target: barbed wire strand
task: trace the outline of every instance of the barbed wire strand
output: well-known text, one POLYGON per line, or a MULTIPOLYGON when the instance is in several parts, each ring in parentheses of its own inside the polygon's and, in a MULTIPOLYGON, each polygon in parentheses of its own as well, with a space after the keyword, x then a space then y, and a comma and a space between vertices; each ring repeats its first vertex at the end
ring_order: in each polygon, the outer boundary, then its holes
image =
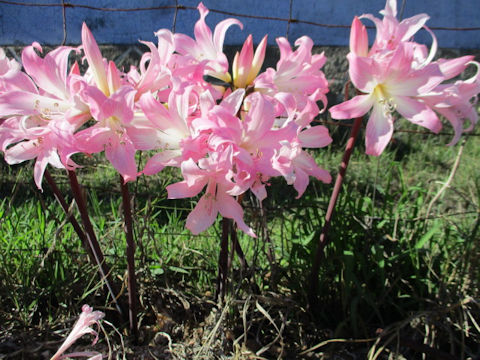
MULTIPOLYGON (((81 4, 76 4, 65 2, 58 4, 36 3, 28 3, 6 0, 0 0, 0 4, 4 4, 16 6, 35 7, 53 7, 76 8, 82 8, 96 11, 115 12, 135 12, 142 11, 165 10, 171 9, 180 10, 197 10, 196 7, 179 4, 174 5, 152 6, 148 7, 122 8, 100 7, 91 5, 81 4)), ((210 8, 209 11, 215 13, 231 16, 263 20, 280 21, 290 23, 298 23, 321 27, 328 28, 340 28, 349 29, 351 25, 349 24, 330 24, 291 18, 274 17, 270 16, 254 15, 210 8)), ((480 31, 480 26, 476 27, 456 27, 434 26, 428 27, 433 30, 458 31, 480 31)), ((373 26, 367 26, 367 28, 376 28, 373 26)))

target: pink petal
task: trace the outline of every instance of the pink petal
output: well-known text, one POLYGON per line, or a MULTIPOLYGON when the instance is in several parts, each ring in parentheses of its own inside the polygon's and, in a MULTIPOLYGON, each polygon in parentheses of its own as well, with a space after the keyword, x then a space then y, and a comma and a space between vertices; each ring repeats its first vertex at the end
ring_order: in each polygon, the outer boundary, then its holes
POLYGON ((465 56, 452 59, 439 59, 438 62, 440 69, 444 76, 446 80, 450 79, 458 75, 465 70, 468 65, 470 61, 474 60, 474 56, 465 56))
POLYGON ((103 151, 105 146, 110 140, 112 136, 116 136, 116 134, 112 134, 112 130, 110 128, 101 126, 98 124, 91 127, 81 131, 75 134, 80 151, 90 154, 97 153, 103 151))
POLYGON ((242 104, 245 94, 245 89, 237 89, 225 98, 222 101, 220 105, 227 110, 230 114, 235 115, 237 114, 242 104))
MULTIPOLYGON (((276 41, 280 51, 280 58, 282 59, 287 58, 292 54, 292 50, 289 41, 284 37, 280 37, 276 39, 276 41)), ((277 68, 278 70, 278 66, 277 64, 277 68)))
MULTIPOLYGON (((156 154, 149 159, 146 164, 142 172, 143 174, 148 175, 152 175, 156 174, 162 170, 166 166, 170 165, 173 159, 177 158, 181 156, 181 151, 177 150, 165 150, 156 154)), ((196 195, 184 196, 185 197, 195 196, 196 195)), ((173 190, 172 195, 173 197, 173 190)), ((169 194, 170 197, 170 191, 169 194)))
POLYGON ((274 109, 271 103, 265 100, 263 96, 259 92, 255 92, 247 98, 251 102, 251 107, 246 117, 245 122, 247 135, 246 137, 252 138, 252 137, 256 138, 261 137, 269 130, 272 128, 274 120, 274 109))
POLYGON ((82 42, 83 48, 87 61, 95 79, 96 84, 103 93, 108 96, 109 94, 109 89, 107 80, 107 76, 104 63, 103 58, 99 49, 97 43, 92 34, 85 23, 83 23, 82 28, 82 42))
POLYGON ((362 116, 368 112, 373 105, 374 101, 372 95, 359 95, 347 101, 340 104, 334 106, 329 109, 332 118, 337 119, 351 119, 356 118, 362 116))
POLYGON ((366 28, 361 22, 357 16, 355 16, 351 26, 350 41, 350 51, 355 54, 363 57, 368 55, 368 36, 366 28))
MULTIPOLYGON (((98 335, 90 326, 97 324, 98 326, 100 320, 106 315, 102 312, 98 311, 93 311, 93 309, 87 305, 82 306, 82 312, 79 317, 72 330, 61 346, 53 356, 50 360, 58 360, 66 356, 61 355, 78 339, 85 334, 91 334, 98 335)), ((86 356, 90 356, 93 354, 85 352, 86 356)), ((93 344, 95 344, 97 338, 95 338, 93 344)), ((68 354, 73 357, 73 354, 68 354)), ((95 358, 99 355, 95 355, 94 358, 95 358)))
POLYGON ((218 204, 214 197, 209 193, 207 193, 202 196, 197 204, 187 217, 186 226, 192 233, 192 234, 197 235, 205 230, 213 224, 217 216, 218 212, 217 206, 218 204))
POLYGON ((13 91, 0 94, 0 116, 4 116, 8 117, 14 115, 33 115, 48 111, 63 112, 67 111, 72 106, 65 102, 57 99, 56 99, 28 92, 20 91, 13 91))
POLYGON ((251 186, 251 190, 260 202, 260 203, 267 197, 267 193, 265 185, 258 180, 251 186))
POLYGON ((399 73, 386 79, 385 85, 391 95, 408 96, 415 96, 429 92, 437 86, 444 80, 444 76, 441 72, 439 66, 436 64, 430 64, 422 69, 412 72, 405 77, 405 74, 399 73))
POLYGON ((178 53, 183 55, 188 54, 189 54, 191 50, 195 48, 196 45, 195 40, 188 36, 183 34, 178 33, 174 35, 175 49, 178 53))
POLYGON ((412 17, 406 19, 402 21, 399 25, 399 35, 402 41, 408 41, 424 26, 426 22, 430 17, 425 14, 419 14, 412 17))
POLYGON ((439 132, 442 126, 440 121, 434 111, 422 102, 406 97, 401 96, 397 96, 394 100, 397 107, 396 108, 397 111, 408 120, 416 124, 424 127, 430 130, 435 133, 439 132))
POLYGON ((432 44, 430 49, 429 54, 427 58, 420 66, 424 66, 430 64, 431 62, 434 58, 438 48, 438 44, 437 39, 434 33, 426 26, 424 26, 424 29, 431 35, 432 39, 432 44))
POLYGON ((171 126, 171 122, 170 115, 168 111, 164 105, 158 102, 150 92, 148 92, 141 96, 138 103, 148 119, 158 128, 164 130, 171 126))
POLYGON ((355 87, 363 92, 368 93, 372 91, 375 86, 377 82, 374 76, 380 72, 377 68, 379 66, 370 58, 358 56, 350 52, 347 56, 349 63, 349 72, 350 78, 355 87))
POLYGON ((305 106, 300 113, 296 114, 295 123, 301 127, 305 127, 309 125, 319 113, 322 113, 325 109, 324 107, 320 112, 316 101, 321 101, 325 107, 327 104, 327 99, 325 95, 321 93, 320 89, 315 93, 313 94, 315 101, 307 101, 305 106))
POLYGON ((222 53, 223 51, 223 45, 226 32, 230 26, 234 25, 238 25, 241 29, 243 29, 243 25, 239 20, 231 18, 232 19, 226 19, 217 24, 215 30, 214 29, 213 41, 215 46, 218 53, 222 53))
POLYGON ((247 84, 252 84, 254 80, 257 76, 259 73, 264 61, 266 52, 267 43, 268 35, 265 35, 262 39, 257 48, 255 51, 254 57, 252 63, 252 67, 249 73, 249 75, 247 79, 247 84))
POLYGON ((40 88, 57 97, 63 98, 67 98, 68 96, 66 92, 66 82, 68 59, 69 55, 73 48, 64 46, 62 46, 48 53, 43 59, 39 57, 35 51, 35 49, 41 52, 42 50, 41 46, 36 41, 33 45, 25 48, 22 53, 22 63, 27 73, 33 78, 35 82, 40 88))
POLYGON ((114 167, 122 176, 125 182, 132 181, 137 178, 137 165, 135 159, 135 149, 130 141, 126 138, 119 139, 115 137, 112 137, 110 143, 105 146, 105 155, 106 157, 114 167))
POLYGON ((0 125, 0 150, 5 151, 7 147, 11 144, 15 143, 24 139, 26 134, 20 129, 21 123, 20 125, 21 119, 18 117, 10 117, 3 121, 0 125))
MULTIPOLYGON (((182 174, 185 180, 189 186, 193 186, 195 184, 200 181, 206 184, 208 177, 206 174, 205 170, 201 169, 191 157, 186 161, 182 161, 181 168, 182 174)), ((201 159, 205 162, 209 159, 201 159)))
POLYGON ((49 162, 47 157, 43 156, 43 154, 40 154, 37 158, 37 159, 34 166, 34 179, 36 186, 37 184, 38 189, 42 190, 42 183, 43 175, 47 166, 49 162))
POLYGON ((41 149, 36 140, 29 141, 24 141, 17 144, 9 148, 5 152, 5 161, 9 164, 16 164, 37 157, 41 150, 41 149))
POLYGON ((168 185, 166 189, 168 193, 168 199, 176 199, 196 196, 203 189, 209 180, 207 179, 204 181, 200 181, 196 182, 191 185, 187 184, 187 182, 183 181, 168 185))
POLYGON ((143 151, 148 150, 160 149, 166 145, 162 142, 160 136, 162 132, 150 127, 139 126, 135 124, 134 126, 128 126, 126 130, 129 138, 132 142, 137 150, 143 151))
POLYGON ((395 0, 387 0, 386 2, 385 9, 380 11, 380 14, 387 16, 396 17, 397 13, 397 1, 395 0))
POLYGON ((391 114, 385 114, 382 105, 375 103, 371 114, 367 124, 365 140, 366 146, 366 154, 376 156, 380 155, 388 144, 393 134, 393 119, 391 114))
MULTIPOLYGON (((212 35, 210 28, 206 25, 205 19, 209 12, 209 10, 204 6, 201 1, 198 6, 198 9, 200 13, 200 19, 196 23, 194 27, 194 33, 196 41, 202 49, 209 50, 215 54, 215 49, 213 48, 212 35)), ((204 55, 211 55, 211 53, 204 55)))
POLYGON ((223 217, 234 219, 238 226, 238 227, 248 235, 252 237, 256 238, 254 231, 246 225, 243 219, 244 212, 240 204, 232 197, 228 195, 220 189, 217 190, 217 204, 218 210, 223 217))
POLYGON ((197 164, 190 158, 189 160, 185 161, 181 164, 182 170, 185 180, 177 183, 172 184, 167 187, 168 197, 172 199, 190 197, 197 195, 207 184, 209 180, 208 176, 205 175, 205 171, 199 168, 197 164))
MULTIPOLYGON (((459 118, 453 109, 449 108, 444 108, 440 109, 436 109, 441 115, 445 116, 452 126, 454 130, 454 136, 451 141, 446 145, 451 146, 452 146, 456 144, 459 140, 460 139, 463 132, 463 123, 464 123, 463 119, 459 118)), ((476 110, 474 113, 476 114, 476 110)))
MULTIPOLYGON (((159 53, 159 49, 157 49, 153 43, 141 41, 144 44, 150 48, 150 52, 143 55, 141 62, 149 60, 148 66, 144 72, 142 68, 142 75, 137 84, 136 85, 137 92, 136 97, 137 101, 140 97, 140 96, 150 90, 155 90, 156 84, 159 79, 158 75, 163 70, 161 66, 161 60, 159 53)), ((159 38, 159 47, 162 40, 162 45, 167 44, 163 50, 165 51, 167 56, 173 52, 173 35, 167 30, 163 29, 156 33, 159 38), (169 42, 167 39, 167 32, 170 36, 169 42)), ((157 89, 162 87, 158 86, 157 89)))
POLYGON ((301 132, 298 136, 302 147, 315 148, 319 148, 324 147, 328 145, 333 141, 329 134, 328 129, 324 126, 315 126, 306 129, 301 132))
POLYGON ((114 93, 121 87, 122 83, 120 72, 113 61, 109 61, 108 66, 107 80, 110 94, 114 93))
POLYGON ((321 181, 325 183, 330 183, 332 179, 329 172, 319 167, 316 163, 314 158, 308 153, 302 150, 299 155, 296 156, 294 160, 295 166, 295 173, 298 169, 302 169, 306 174, 310 176, 314 176, 316 179, 321 181))
MULTIPOLYGON (((280 110, 282 111, 286 111, 289 120, 293 118, 295 116, 297 109, 297 103, 295 99, 295 97, 292 93, 284 92, 277 92, 274 97, 282 106, 284 110, 280 110)), ((305 122, 301 121, 302 125, 305 122)), ((315 115, 315 117, 318 113, 318 111, 315 115)), ((316 109, 312 109, 313 111, 316 109)), ((307 114, 302 114, 305 115, 307 114)))
POLYGON ((294 187, 297 192, 296 200, 297 199, 298 199, 302 196, 306 189, 309 183, 309 177, 307 173, 300 168, 296 168, 295 173, 295 180, 293 184, 294 187))

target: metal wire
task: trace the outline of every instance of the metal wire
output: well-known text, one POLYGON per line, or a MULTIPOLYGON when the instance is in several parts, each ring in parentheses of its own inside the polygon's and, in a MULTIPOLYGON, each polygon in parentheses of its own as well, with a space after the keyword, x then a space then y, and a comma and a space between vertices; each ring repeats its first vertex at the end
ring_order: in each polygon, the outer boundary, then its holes
MULTIPOLYGON (((36 3, 21 2, 5 0, 0 0, 0 4, 5 4, 17 6, 36 7, 52 7, 75 8, 81 8, 98 11, 113 12, 132 12, 143 11, 164 10, 175 9, 176 13, 179 10, 197 10, 197 8, 192 6, 187 6, 180 4, 170 5, 128 8, 121 8, 101 7, 83 4, 75 4, 67 2, 63 2, 60 4, 36 3)), ((301 19, 296 19, 291 17, 287 18, 267 16, 246 14, 210 8, 209 9, 210 12, 215 13, 243 18, 249 18, 263 20, 267 20, 287 22, 287 24, 293 23, 297 23, 329 28, 350 28, 351 24, 332 24, 309 21, 301 19)), ((434 26, 428 27, 433 30, 462 31, 480 31, 480 27, 456 27, 434 26)), ((367 28, 375 28, 372 26, 367 26, 367 28)))

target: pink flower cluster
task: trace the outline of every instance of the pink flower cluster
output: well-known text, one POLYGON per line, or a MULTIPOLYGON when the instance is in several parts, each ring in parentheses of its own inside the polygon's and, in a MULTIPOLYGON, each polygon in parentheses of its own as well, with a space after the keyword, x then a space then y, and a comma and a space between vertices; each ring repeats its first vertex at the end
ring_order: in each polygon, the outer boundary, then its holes
POLYGON ((366 134, 366 153, 372 155, 380 155, 388 144, 393 134, 395 119, 393 115, 395 111, 408 120, 432 131, 437 134, 443 126, 437 114, 446 118, 454 128, 455 135, 450 144, 455 144, 459 139, 463 131, 471 131, 478 120, 478 114, 472 102, 480 91, 479 64, 473 60, 473 56, 466 56, 450 60, 440 59, 432 62, 438 46, 434 34, 424 25, 429 18, 427 14, 420 14, 401 21, 397 21, 397 0, 387 0, 385 9, 380 12, 384 19, 379 19, 370 14, 360 16, 374 22, 377 32, 373 45, 369 50, 367 32, 358 17, 354 18, 350 35, 349 72, 350 78, 355 87, 363 93, 330 109, 331 116, 336 119, 349 119, 362 116, 372 109, 367 125, 366 134), (434 37, 430 51, 426 46, 413 41, 413 36, 423 27, 434 37), (453 79, 462 73, 470 63, 477 67, 477 72, 470 79, 445 82, 453 79))
POLYGON ((218 214, 235 220, 239 228, 253 237, 254 231, 244 223, 242 206, 234 198, 250 189, 261 202, 266 196, 266 186, 271 177, 281 176, 302 195, 312 176, 325 182, 331 182, 330 174, 316 165, 313 157, 303 149, 324 147, 332 141, 324 126, 311 126, 311 122, 320 111, 318 101, 326 105, 327 82, 321 68, 327 60, 323 54, 312 55, 313 41, 307 37, 298 38, 293 49, 284 37, 277 40, 281 55, 276 67, 260 73, 265 56, 266 36, 254 52, 251 35, 234 59, 230 75, 227 58, 223 52, 223 43, 227 29, 232 25, 243 26, 237 19, 226 19, 218 24, 213 33, 204 20, 209 12, 201 3, 198 7, 201 16, 194 28, 195 39, 163 29, 155 33, 159 43, 143 42, 150 50, 142 56, 139 66, 124 72, 111 61, 104 59, 92 34, 84 23, 82 30, 82 45, 78 48, 62 46, 42 56, 42 47, 37 42, 25 48, 22 54, 23 72, 20 64, 7 58, 0 48, 0 118, 6 119, 0 126, 0 148, 10 165, 35 158, 34 179, 40 189, 46 165, 72 170, 78 166, 71 158, 76 153, 90 154, 104 152, 107 159, 122 176, 125 182, 134 180, 141 174, 154 175, 168 165, 181 168, 184 180, 167 187, 169 199, 195 196, 205 190, 198 203, 187 219, 187 226, 195 235, 208 228, 215 220, 218 214), (82 75, 78 64, 68 67, 69 56, 73 52, 83 55, 89 67, 82 75), (142 170, 138 169, 135 153, 144 150, 156 151, 142 170))

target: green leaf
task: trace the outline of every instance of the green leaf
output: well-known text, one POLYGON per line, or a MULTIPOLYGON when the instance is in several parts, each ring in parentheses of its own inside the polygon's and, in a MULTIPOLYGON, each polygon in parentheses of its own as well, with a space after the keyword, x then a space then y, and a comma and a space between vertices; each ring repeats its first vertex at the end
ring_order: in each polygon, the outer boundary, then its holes
POLYGON ((427 233, 423 235, 415 245, 415 249, 418 249, 416 250, 423 248, 426 243, 439 231, 440 227, 440 226, 439 222, 435 222, 433 226, 427 233))
POLYGON ((164 274, 164 269, 159 265, 153 265, 149 267, 151 275, 155 276, 159 276, 163 274, 164 274))
POLYGON ((190 272, 183 268, 178 267, 174 266, 169 266, 169 270, 175 272, 186 274, 190 274, 190 272))

